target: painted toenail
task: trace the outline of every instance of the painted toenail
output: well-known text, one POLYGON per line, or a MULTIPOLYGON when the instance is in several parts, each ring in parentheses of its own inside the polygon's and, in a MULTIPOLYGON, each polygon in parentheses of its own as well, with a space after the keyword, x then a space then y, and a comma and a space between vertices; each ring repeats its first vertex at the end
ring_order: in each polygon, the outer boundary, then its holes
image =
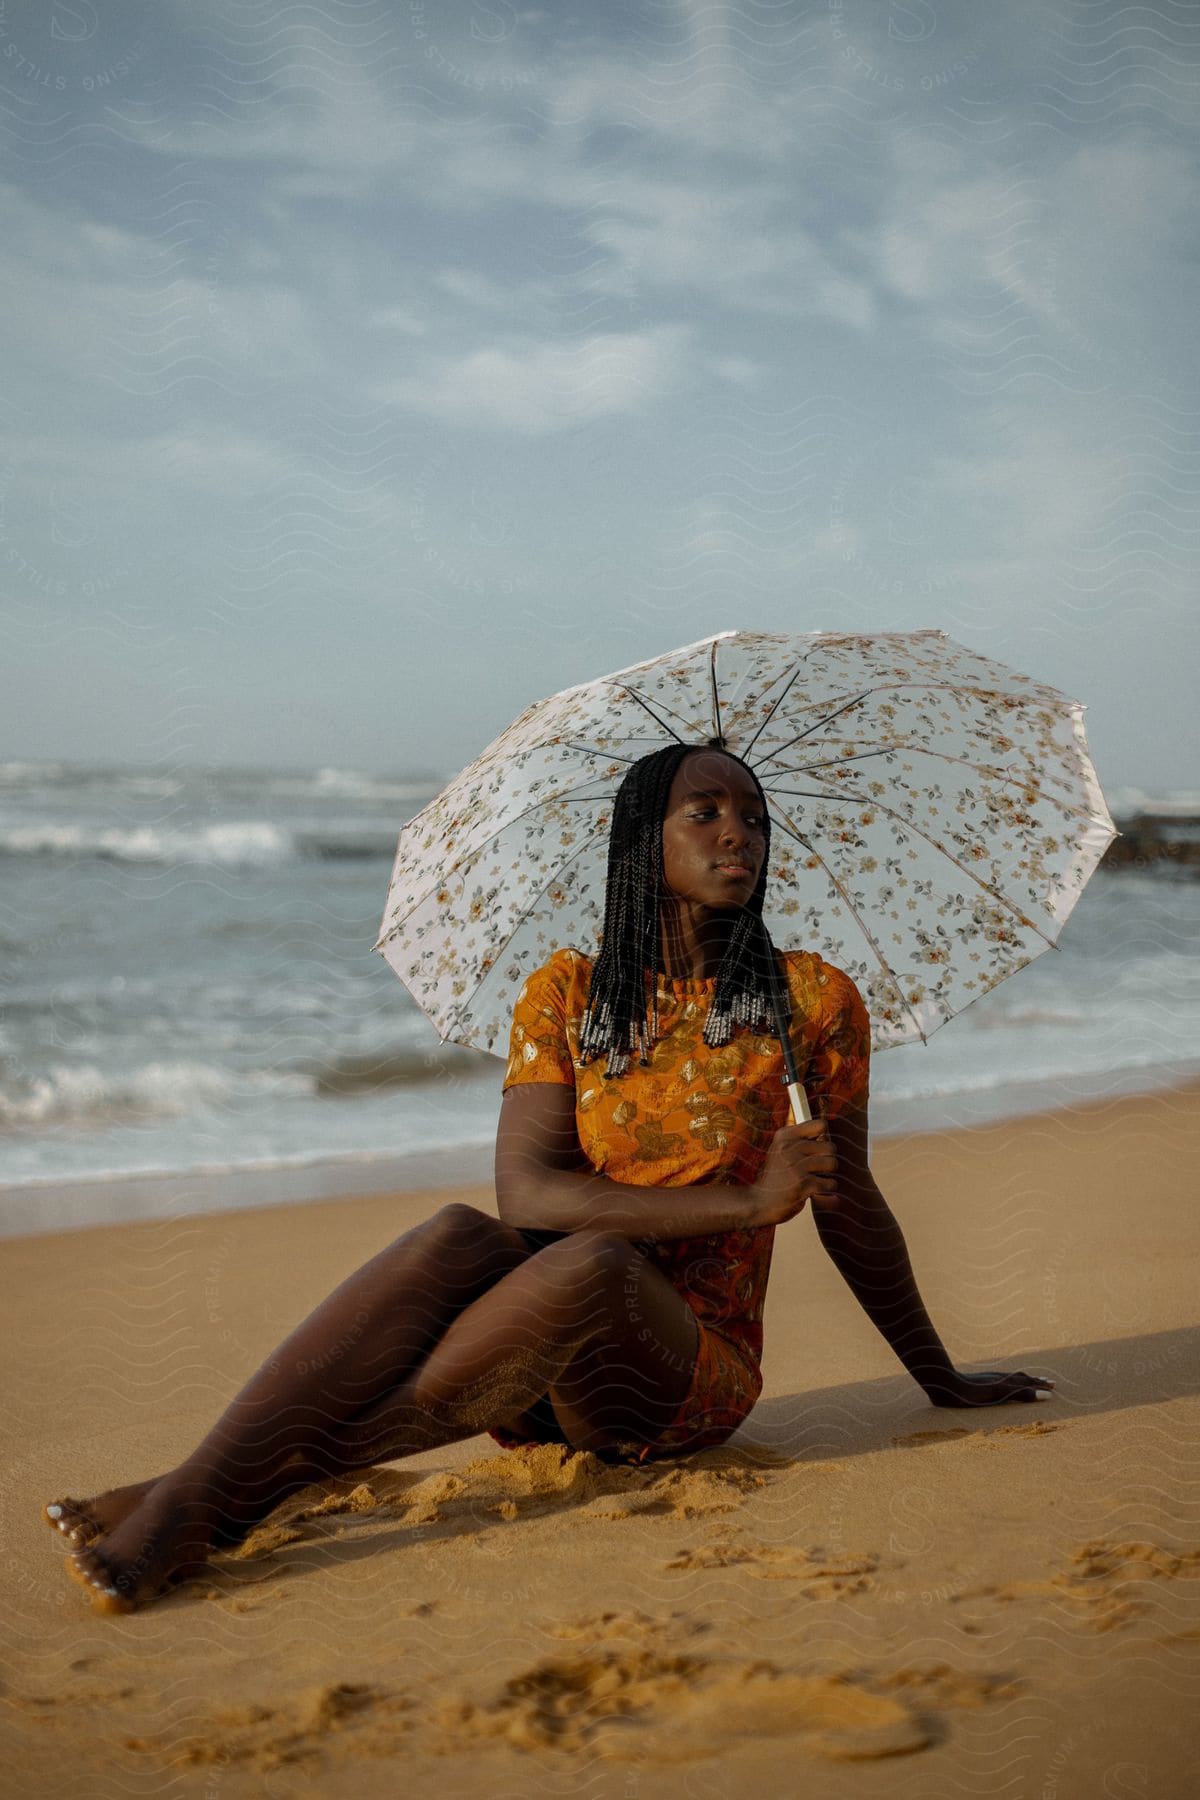
POLYGON ((51 1517, 57 1519, 61 1517, 63 1511, 62 1506, 56 1503, 48 1506, 47 1511, 51 1517))

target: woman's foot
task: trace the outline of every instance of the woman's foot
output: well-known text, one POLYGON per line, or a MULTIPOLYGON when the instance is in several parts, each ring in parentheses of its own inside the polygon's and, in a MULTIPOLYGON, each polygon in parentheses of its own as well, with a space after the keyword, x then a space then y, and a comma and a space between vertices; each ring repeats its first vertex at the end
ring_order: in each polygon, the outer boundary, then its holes
POLYGON ((213 1528, 183 1517, 176 1498, 162 1493, 168 1482, 154 1483, 151 1491, 113 1529, 76 1548, 66 1560, 67 1573, 84 1588, 97 1611, 121 1614, 141 1607, 180 1582, 203 1571, 214 1539, 213 1528))
POLYGON ((155 1478, 108 1490, 90 1498, 81 1500, 68 1496, 46 1505, 42 1511, 42 1519, 77 1546, 83 1546, 119 1525, 156 1484, 159 1478, 155 1478))
MULTIPOLYGON (((83 1500, 67 1496, 46 1505, 42 1510, 42 1519, 78 1547, 87 1545, 119 1526, 141 1503, 163 1477, 154 1478, 115 1488, 83 1500)), ((324 1478, 319 1468, 305 1466, 298 1457, 281 1485, 275 1505, 302 1488, 324 1478)), ((254 1528, 253 1524, 222 1521, 214 1527, 211 1542, 215 1549, 240 1545, 254 1528)))
MULTIPOLYGON (((119 1526, 159 1482, 160 1476, 148 1480, 109 1490, 88 1499, 80 1500, 68 1496, 44 1506, 41 1517, 78 1547, 84 1547, 119 1526)), ((234 1547, 242 1543, 253 1526, 223 1523, 215 1526, 211 1541, 214 1548, 234 1547)))

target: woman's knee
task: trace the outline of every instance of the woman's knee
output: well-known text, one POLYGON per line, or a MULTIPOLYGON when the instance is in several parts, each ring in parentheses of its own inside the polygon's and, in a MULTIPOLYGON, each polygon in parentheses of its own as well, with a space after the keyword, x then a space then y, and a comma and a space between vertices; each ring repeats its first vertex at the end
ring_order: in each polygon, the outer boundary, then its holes
POLYGON ((500 1222, 476 1207, 464 1202, 455 1201, 445 1204, 427 1221, 432 1233, 445 1240, 456 1242, 470 1242, 483 1235, 490 1235, 490 1228, 497 1226, 500 1222))
POLYGON ((397 1268, 412 1276, 412 1250, 417 1246, 427 1262, 441 1274, 456 1271, 470 1279, 494 1269, 501 1273, 516 1265, 528 1253, 518 1234, 498 1219, 469 1204, 457 1201, 448 1203, 412 1230, 394 1241, 388 1252, 397 1258, 397 1268))
POLYGON ((555 1287, 583 1294, 590 1299, 620 1296, 636 1277, 636 1268, 642 1254, 620 1233, 596 1229, 575 1232, 538 1252, 534 1259, 555 1287))

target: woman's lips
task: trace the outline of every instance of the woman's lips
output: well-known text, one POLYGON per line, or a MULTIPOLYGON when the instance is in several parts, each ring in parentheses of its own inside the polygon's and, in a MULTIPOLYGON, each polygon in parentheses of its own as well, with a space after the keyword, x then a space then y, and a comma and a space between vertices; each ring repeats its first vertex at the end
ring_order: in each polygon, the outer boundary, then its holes
POLYGON ((719 872, 731 877, 748 878, 752 872, 749 866, 741 863, 719 863, 714 866, 719 872))

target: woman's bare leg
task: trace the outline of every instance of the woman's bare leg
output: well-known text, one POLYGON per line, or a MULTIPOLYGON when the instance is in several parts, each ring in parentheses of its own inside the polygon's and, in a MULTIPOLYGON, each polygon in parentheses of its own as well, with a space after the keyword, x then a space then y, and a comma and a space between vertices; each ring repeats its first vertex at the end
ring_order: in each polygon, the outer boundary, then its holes
MULTIPOLYGON (((290 1421, 281 1413, 271 1421, 271 1405, 260 1401, 276 1382, 284 1358, 309 1393, 320 1388, 324 1371, 336 1372, 349 1346, 370 1333, 373 1346, 403 1374, 418 1361, 458 1312, 531 1252, 513 1229, 470 1206, 454 1203, 404 1235, 346 1279, 277 1349, 226 1410, 222 1424, 238 1415, 249 1422, 256 1410, 275 1426, 269 1465, 263 1467, 269 1483, 272 1465, 282 1465, 265 1505, 244 1511, 230 1492, 230 1505, 214 1524, 211 1545, 238 1543, 264 1514, 296 1491, 322 1478, 324 1472, 287 1441, 290 1421), (381 1306, 390 1316, 379 1321, 381 1306)), ((43 1509, 43 1518, 81 1547, 115 1530, 167 1480, 178 1476, 184 1464, 150 1480, 112 1489, 82 1502, 66 1496, 43 1509)), ((336 1424, 336 1406, 328 1409, 336 1424)), ((269 1423, 263 1440, 272 1437, 269 1423)), ((369 1382, 364 1391, 374 1399, 369 1382)))
POLYGON ((673 1419, 690 1383, 699 1332, 694 1313, 651 1262, 622 1236, 603 1232, 580 1232, 537 1253, 458 1317, 415 1374, 343 1428, 327 1452, 331 1473, 345 1473, 500 1425, 510 1425, 542 1394, 549 1391, 556 1415, 572 1448, 603 1451, 622 1441, 652 1438, 673 1419))
MULTIPOLYGON (((464 1306, 531 1253, 518 1231, 466 1204, 450 1203, 354 1272, 282 1343, 231 1404, 224 1419, 271 1389, 270 1373, 285 1361, 292 1362, 298 1375, 310 1374, 309 1388, 320 1385, 322 1370, 334 1371, 345 1358, 347 1346, 369 1333, 387 1371, 383 1384, 408 1372, 464 1306), (381 1297, 391 1315, 386 1332, 359 1315, 377 1316, 381 1297)), ((164 1480, 179 1473, 180 1466, 148 1480, 108 1490, 84 1501, 65 1496, 43 1508, 43 1519, 81 1546, 115 1529, 164 1480)), ((293 1446, 281 1457, 284 1464, 265 1512, 326 1474, 293 1446)), ((240 1542, 265 1513, 256 1506, 248 1516, 233 1503, 215 1525, 211 1542, 215 1547, 240 1542)), ((284 1438, 276 1448, 284 1451, 289 1423, 280 1416, 273 1421, 284 1438)), ((330 1425, 336 1430, 336 1408, 332 1407, 330 1425)), ((376 1398, 367 1383, 368 1405, 376 1398)))
POLYGON ((583 1448, 600 1447, 624 1435, 651 1434, 675 1412, 689 1381, 697 1327, 685 1302, 630 1243, 607 1233, 577 1233, 531 1256, 519 1235, 468 1208, 447 1208, 428 1236, 442 1252, 431 1261, 409 1234, 341 1286, 263 1365, 190 1458, 161 1479, 119 1526, 74 1553, 72 1571, 114 1610, 143 1602, 172 1580, 201 1568, 219 1525, 232 1519, 246 1528, 278 1503, 288 1460, 299 1453, 308 1469, 332 1475, 444 1444, 512 1420, 549 1388, 569 1407, 583 1448), (440 1295, 465 1254, 475 1270, 478 1294, 437 1331, 429 1286, 440 1295))

